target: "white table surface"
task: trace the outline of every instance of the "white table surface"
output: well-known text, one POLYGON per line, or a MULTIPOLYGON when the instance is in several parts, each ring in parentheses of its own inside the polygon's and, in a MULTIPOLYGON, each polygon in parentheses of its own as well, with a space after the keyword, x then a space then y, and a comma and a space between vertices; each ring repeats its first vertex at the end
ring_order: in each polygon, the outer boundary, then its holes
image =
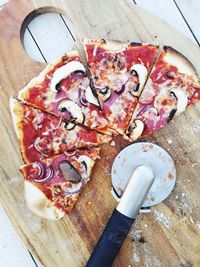
MULTIPOLYGON (((75 40, 73 26, 66 18, 59 14, 43 14, 33 20, 26 29, 24 37, 24 45, 29 54, 36 60, 42 62, 50 62, 63 53, 71 49, 75 40)), ((171 25, 188 37, 200 47, 200 0, 133 0, 132 3, 140 6, 162 19, 167 23, 171 25)), ((41 264, 35 259, 32 256, 28 251, 16 233, 2 207, 0 205, 0 267, 30 267, 41 266, 41 264)), ((0 0, 0 6, 7 2, 9 0, 0 0)), ((44 266, 48 267, 52 266, 44 266)))

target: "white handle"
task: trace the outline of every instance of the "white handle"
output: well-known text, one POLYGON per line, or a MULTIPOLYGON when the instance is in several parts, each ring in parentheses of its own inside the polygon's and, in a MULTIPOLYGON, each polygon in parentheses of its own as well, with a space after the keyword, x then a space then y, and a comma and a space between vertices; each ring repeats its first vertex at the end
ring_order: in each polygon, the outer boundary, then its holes
POLYGON ((116 209, 121 213, 126 216, 130 218, 135 218, 139 211, 153 183, 155 178, 153 170, 150 166, 144 165, 142 165, 137 167, 134 171, 130 180, 126 188, 116 209))

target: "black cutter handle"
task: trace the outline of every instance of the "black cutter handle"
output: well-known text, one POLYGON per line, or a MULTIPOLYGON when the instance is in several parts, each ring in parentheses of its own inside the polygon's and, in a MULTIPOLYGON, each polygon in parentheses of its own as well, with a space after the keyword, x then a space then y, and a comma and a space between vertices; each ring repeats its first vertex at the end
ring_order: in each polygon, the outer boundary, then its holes
POLYGON ((100 238, 89 259, 86 265, 86 267, 111 267, 114 260, 119 251, 121 246, 127 235, 135 219, 130 218, 122 214, 116 209, 115 209, 112 214, 100 238))

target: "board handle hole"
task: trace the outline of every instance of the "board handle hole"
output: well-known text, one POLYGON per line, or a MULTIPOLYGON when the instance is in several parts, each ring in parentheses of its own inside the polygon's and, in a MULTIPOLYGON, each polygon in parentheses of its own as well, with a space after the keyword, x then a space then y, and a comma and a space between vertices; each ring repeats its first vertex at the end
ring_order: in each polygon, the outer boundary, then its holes
POLYGON ((28 15, 22 23, 20 35, 23 46, 26 51, 30 57, 37 61, 42 62, 50 62, 54 61, 58 57, 59 57, 66 52, 71 50, 74 46, 76 33, 73 25, 71 21, 67 17, 57 10, 52 8, 39 8, 41 9, 35 10, 28 15))

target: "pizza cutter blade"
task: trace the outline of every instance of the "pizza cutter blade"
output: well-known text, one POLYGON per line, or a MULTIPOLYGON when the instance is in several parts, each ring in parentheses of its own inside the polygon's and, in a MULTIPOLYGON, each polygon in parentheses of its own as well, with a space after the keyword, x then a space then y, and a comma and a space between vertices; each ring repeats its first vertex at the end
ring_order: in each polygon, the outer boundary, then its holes
POLYGON ((154 144, 148 143, 137 143, 127 147, 118 154, 113 164, 112 171, 113 192, 119 198, 119 203, 113 212, 101 236, 86 265, 86 267, 111 267, 113 262, 135 219, 142 205, 144 208, 156 205, 168 197, 174 186, 175 185, 176 173, 175 167, 172 159, 168 153, 160 147, 154 144))
POLYGON ((176 171, 174 163, 170 155, 163 149, 159 146, 151 143, 145 142, 137 143, 128 146, 119 153, 115 159, 112 168, 112 182, 113 188, 112 192, 114 197, 119 201, 131 177, 133 171, 137 166, 145 164, 151 166, 154 172, 155 179, 151 188, 142 206, 144 208, 155 206, 161 202, 166 199, 173 189, 175 184, 176 178, 176 171))

